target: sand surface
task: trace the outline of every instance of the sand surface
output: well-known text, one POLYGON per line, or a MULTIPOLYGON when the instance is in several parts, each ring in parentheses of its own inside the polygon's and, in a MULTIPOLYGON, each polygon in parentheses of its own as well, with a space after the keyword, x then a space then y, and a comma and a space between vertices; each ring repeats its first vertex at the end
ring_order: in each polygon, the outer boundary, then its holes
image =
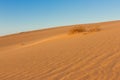
POLYGON ((81 33, 77 34, 71 35, 68 34, 70 29, 74 26, 69 26, 54 28, 42 30, 26 32, 11 35, 2 37, 0 37, 0 80, 120 80, 120 21, 111 21, 113 22, 109 22, 99 23, 102 31, 97 32, 93 32, 86 34, 81 33))

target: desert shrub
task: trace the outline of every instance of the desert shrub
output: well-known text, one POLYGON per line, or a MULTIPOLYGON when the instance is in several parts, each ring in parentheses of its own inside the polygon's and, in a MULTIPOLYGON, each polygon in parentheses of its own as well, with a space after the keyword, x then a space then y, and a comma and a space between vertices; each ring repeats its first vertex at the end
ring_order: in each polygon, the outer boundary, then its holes
POLYGON ((93 26, 95 27, 89 27, 91 28, 87 31, 90 32, 96 32, 102 30, 97 26, 93 26))
POLYGON ((78 33, 82 32, 86 32, 86 28, 83 26, 75 26, 74 28, 70 30, 70 34, 78 33))
POLYGON ((86 32, 96 32, 101 30, 99 25, 76 25, 78 26, 74 26, 69 32, 71 34, 79 33, 86 32))

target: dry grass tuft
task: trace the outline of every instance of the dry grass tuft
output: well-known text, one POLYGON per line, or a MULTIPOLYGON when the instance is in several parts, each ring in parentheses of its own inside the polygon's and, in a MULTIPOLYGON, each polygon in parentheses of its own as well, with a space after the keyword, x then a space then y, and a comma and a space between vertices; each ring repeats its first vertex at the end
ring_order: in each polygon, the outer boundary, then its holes
POLYGON ((75 27, 72 29, 70 31, 71 34, 83 32, 87 32, 86 31, 85 27, 81 26, 79 27, 75 27))
POLYGON ((77 25, 73 27, 74 28, 70 30, 69 33, 69 34, 73 34, 85 32, 96 32, 101 30, 99 25, 77 25))

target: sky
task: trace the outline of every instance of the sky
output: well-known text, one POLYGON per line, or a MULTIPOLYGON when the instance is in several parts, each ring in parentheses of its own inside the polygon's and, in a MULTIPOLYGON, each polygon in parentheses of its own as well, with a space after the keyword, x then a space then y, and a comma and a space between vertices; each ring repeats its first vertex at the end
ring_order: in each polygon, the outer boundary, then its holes
POLYGON ((54 27, 58 26, 69 25, 77 24, 90 23, 100 22, 116 20, 120 20, 120 0, 0 0, 0 36, 16 33, 21 32, 35 30, 41 29, 54 27))

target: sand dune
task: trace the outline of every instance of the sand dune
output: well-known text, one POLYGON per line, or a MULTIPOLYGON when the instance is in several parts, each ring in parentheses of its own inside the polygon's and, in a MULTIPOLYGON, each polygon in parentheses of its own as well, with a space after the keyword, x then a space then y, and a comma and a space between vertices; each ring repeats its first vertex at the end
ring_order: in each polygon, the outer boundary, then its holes
POLYGON ((7 36, 1 37, 0 38, 0 80, 120 80, 120 28, 120 21, 110 21, 112 22, 97 23, 93 25, 95 25, 99 24, 101 29, 101 31, 95 32, 91 32, 87 34, 82 33, 71 35, 68 34, 69 32, 74 26, 69 26, 54 28, 42 30, 26 32, 7 36))

